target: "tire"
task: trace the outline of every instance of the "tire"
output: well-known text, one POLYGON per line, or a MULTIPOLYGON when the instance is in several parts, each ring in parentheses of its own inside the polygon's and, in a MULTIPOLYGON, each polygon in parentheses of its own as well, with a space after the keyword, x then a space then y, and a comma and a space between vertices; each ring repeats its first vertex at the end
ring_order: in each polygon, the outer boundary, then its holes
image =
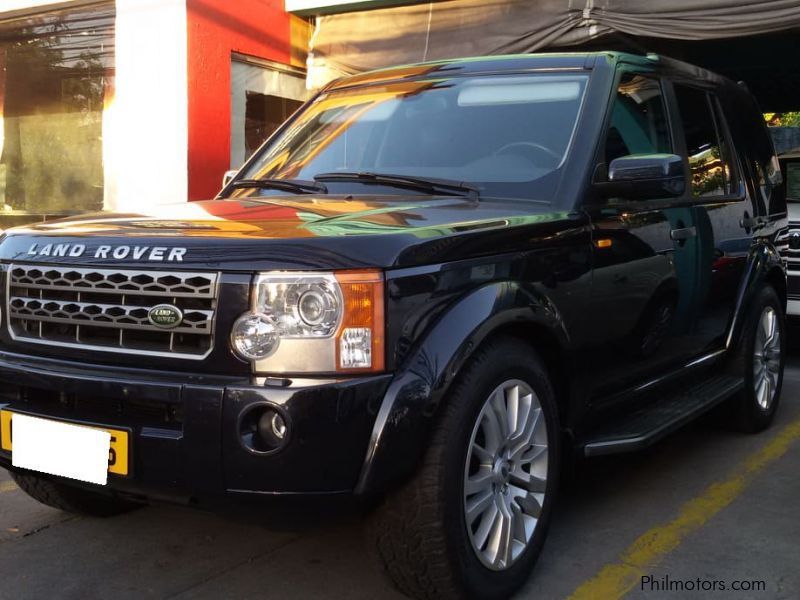
POLYGON ((726 422, 735 430, 750 433, 759 432, 769 427, 773 420, 779 404, 786 353, 786 327, 783 306, 775 290, 770 286, 766 286, 758 292, 749 310, 745 321, 739 348, 732 362, 731 367, 733 373, 744 376, 744 389, 729 400, 726 406, 726 422), (765 345, 770 338, 765 333, 765 323, 771 320, 774 324, 774 334, 778 337, 772 341, 769 349, 765 345), (765 396, 759 374, 762 370, 768 374, 769 388, 765 396))
POLYGON ((507 598, 525 582, 542 548, 546 536, 558 482, 560 454, 559 424, 554 392, 545 368, 533 348, 515 338, 497 338, 481 346, 465 365, 447 397, 422 464, 415 477, 390 497, 371 515, 367 527, 368 541, 393 584, 404 594, 421 599, 466 598, 486 599, 507 598), (515 384, 517 388, 517 425, 507 446, 493 453, 470 451, 476 443, 487 449, 492 447, 492 418, 492 399, 502 407, 512 407, 515 384), (491 515, 501 504, 516 517, 516 535, 522 546, 512 544, 505 561, 493 554, 490 542, 497 517, 491 515), (467 523, 467 504, 487 506, 469 527, 467 523), (482 480, 477 494, 465 496, 466 478, 482 480), (519 487, 527 475, 537 493, 536 497, 519 487), (483 542, 484 521, 491 523, 487 542, 483 542), (526 510, 530 515, 540 511, 536 521, 521 516, 526 510), (530 478, 531 470, 544 478, 530 478))
POLYGON ((32 498, 43 504, 62 511, 86 516, 103 517, 115 516, 139 508, 141 504, 130 501, 123 500, 114 496, 90 491, 71 486, 33 473, 12 471, 11 475, 19 488, 32 498))

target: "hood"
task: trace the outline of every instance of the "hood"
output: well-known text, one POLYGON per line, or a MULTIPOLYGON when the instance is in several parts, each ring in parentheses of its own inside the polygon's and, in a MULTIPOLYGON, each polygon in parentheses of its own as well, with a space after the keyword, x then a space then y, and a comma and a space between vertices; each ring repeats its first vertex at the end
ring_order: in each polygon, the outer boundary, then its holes
POLYGON ((137 214, 103 213, 70 218, 8 230, 0 243, 0 260, 85 265, 114 264, 118 265, 220 268, 233 270, 316 269, 408 266, 445 260, 438 256, 467 239, 474 240, 479 234, 527 225, 555 223, 569 216, 540 203, 516 200, 475 200, 461 197, 395 196, 295 196, 202 201, 165 206, 137 214))

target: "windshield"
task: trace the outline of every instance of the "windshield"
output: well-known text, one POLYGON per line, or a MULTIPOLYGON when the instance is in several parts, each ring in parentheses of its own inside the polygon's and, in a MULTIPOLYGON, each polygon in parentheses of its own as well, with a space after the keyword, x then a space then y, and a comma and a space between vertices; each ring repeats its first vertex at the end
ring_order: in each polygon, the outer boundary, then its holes
MULTIPOLYGON (((387 174, 465 183, 475 187, 483 197, 503 197, 549 201, 556 189, 577 121, 588 77, 584 75, 548 73, 398 82, 330 91, 317 97, 278 138, 266 147, 241 177, 250 180, 263 179, 324 180, 329 193, 409 194, 409 189, 399 189, 387 181, 352 177, 331 178, 331 174, 387 174)), ((234 190, 233 196, 285 193, 262 185, 234 190)))

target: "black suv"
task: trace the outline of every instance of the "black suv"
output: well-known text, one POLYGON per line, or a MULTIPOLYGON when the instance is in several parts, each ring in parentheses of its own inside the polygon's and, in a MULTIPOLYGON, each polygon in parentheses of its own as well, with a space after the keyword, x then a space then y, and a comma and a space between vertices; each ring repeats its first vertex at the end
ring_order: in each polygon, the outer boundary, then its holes
POLYGON ((93 514, 114 514, 149 498, 199 502, 242 497, 354 495, 373 507, 368 530, 392 580, 413 597, 505 597, 521 585, 542 548, 556 497, 559 468, 570 459, 641 449, 711 409, 742 431, 767 428, 778 406, 784 362, 785 270, 774 242, 787 228, 785 199, 773 146, 754 100, 742 85, 674 60, 604 52, 483 58, 407 66, 357 76, 331 83, 284 124, 212 201, 166 207, 156 213, 84 216, 8 231, 0 244, 3 292, 0 360, 2 443, 0 462, 29 495, 55 507, 93 514))

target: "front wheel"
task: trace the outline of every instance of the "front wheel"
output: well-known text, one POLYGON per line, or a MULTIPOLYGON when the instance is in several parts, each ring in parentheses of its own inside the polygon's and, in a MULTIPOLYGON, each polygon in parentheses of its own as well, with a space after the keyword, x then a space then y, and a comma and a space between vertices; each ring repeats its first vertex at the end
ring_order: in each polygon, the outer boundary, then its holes
POLYGON ((391 580, 403 592, 415 598, 507 598, 524 583, 544 544, 556 490, 560 451, 558 417, 553 390, 547 373, 535 350, 517 339, 504 338, 488 342, 469 360, 445 401, 441 418, 421 467, 414 479, 385 501, 372 517, 368 529, 378 556, 391 580))

